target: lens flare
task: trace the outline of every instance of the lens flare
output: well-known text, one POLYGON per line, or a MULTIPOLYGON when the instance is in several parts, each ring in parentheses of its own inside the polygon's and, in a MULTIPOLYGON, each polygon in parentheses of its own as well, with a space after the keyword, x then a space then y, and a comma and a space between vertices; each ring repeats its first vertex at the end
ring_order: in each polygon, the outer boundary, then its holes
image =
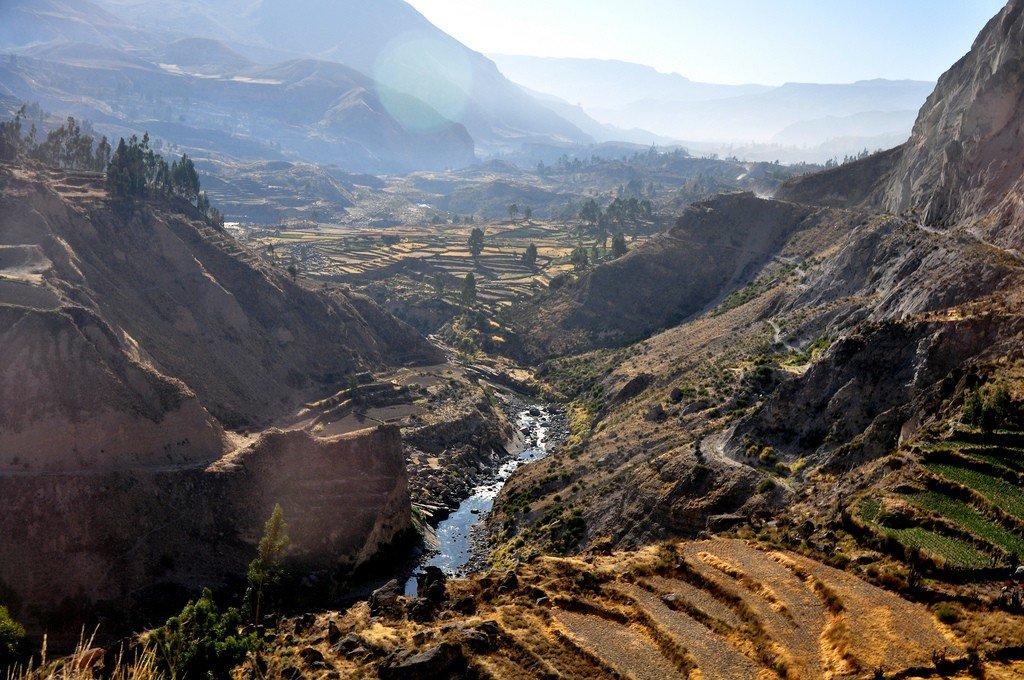
POLYGON ((374 71, 374 77, 378 85, 378 96, 389 113, 408 130, 431 131, 463 118, 469 101, 473 78, 472 68, 466 54, 458 45, 428 34, 413 33, 400 36, 389 43, 378 58, 374 71))

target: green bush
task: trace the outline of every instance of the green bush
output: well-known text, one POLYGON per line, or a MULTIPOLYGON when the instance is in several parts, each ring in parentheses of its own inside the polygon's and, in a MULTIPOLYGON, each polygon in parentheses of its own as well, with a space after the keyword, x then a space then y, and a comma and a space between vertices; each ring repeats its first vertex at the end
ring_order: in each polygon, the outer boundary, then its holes
POLYGON ((154 651, 158 668, 171 680, 206 678, 212 680, 225 680, 231 677, 231 670, 243 662, 249 652, 259 648, 260 640, 254 632, 246 634, 242 632, 242 616, 236 608, 230 608, 222 613, 214 602, 210 590, 205 590, 199 600, 187 604, 180 614, 169 619, 165 625, 152 633, 148 643, 154 651))
POLYGON ((951 624, 959 622, 961 618, 961 614, 957 608, 950 605, 944 605, 939 607, 935 611, 935 617, 942 623, 947 624, 951 624))
POLYGON ((26 632, 23 626, 12 619, 6 607, 0 605, 0 669, 12 665, 18 661, 24 650, 26 632))
POLYGON ((980 390, 972 391, 965 399, 963 421, 990 433, 994 429, 1015 425, 1016 409, 1011 397, 1005 387, 998 387, 985 397, 980 390))

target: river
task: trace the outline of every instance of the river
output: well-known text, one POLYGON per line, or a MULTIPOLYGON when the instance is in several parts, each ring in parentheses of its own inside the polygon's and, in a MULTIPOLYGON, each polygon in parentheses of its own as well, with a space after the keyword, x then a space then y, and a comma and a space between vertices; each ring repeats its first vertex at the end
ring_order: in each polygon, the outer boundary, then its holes
MULTIPOLYGON (((474 531, 491 511, 494 500, 513 472, 522 465, 545 457, 548 453, 549 441, 548 436, 554 414, 547 406, 533 406, 519 410, 516 417, 517 429, 523 434, 518 452, 483 482, 474 488, 469 496, 445 519, 438 524, 435 531, 439 544, 438 549, 427 555, 420 565, 420 569, 430 566, 436 566, 450 576, 463 576, 474 557, 482 557, 475 554, 477 544, 473 539, 474 531)), ((408 579, 405 590, 407 595, 416 596, 416 578, 408 579)))

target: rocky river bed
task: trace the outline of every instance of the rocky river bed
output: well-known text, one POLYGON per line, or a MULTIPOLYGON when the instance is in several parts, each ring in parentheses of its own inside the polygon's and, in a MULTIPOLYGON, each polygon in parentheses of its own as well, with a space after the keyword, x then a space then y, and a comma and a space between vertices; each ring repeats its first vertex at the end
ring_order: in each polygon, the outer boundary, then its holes
MULTIPOLYGON (((450 576, 462 576, 480 569, 485 565, 488 547, 484 522, 493 505, 495 499, 511 475, 521 466, 545 457, 567 437, 568 429, 564 408, 555 405, 527 404, 515 396, 505 394, 503 398, 503 405, 511 422, 516 425, 516 435, 508 446, 509 456, 495 467, 492 472, 476 485, 458 507, 435 526, 436 548, 425 554, 419 565, 420 569, 432 566, 437 567, 450 576)), ((406 594, 414 595, 416 590, 416 578, 410 578, 406 586, 406 594)))

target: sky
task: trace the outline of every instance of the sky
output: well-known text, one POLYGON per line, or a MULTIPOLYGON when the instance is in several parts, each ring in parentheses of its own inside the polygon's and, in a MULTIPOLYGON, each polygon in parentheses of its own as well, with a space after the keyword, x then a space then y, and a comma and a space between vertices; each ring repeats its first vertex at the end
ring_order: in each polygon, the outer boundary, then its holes
POLYGON ((487 53, 614 59, 650 65, 662 72, 675 72, 701 82, 780 84, 787 82, 841 83, 876 78, 934 80, 967 52, 982 26, 1004 6, 1006 0, 407 0, 437 26, 476 51, 487 53))

